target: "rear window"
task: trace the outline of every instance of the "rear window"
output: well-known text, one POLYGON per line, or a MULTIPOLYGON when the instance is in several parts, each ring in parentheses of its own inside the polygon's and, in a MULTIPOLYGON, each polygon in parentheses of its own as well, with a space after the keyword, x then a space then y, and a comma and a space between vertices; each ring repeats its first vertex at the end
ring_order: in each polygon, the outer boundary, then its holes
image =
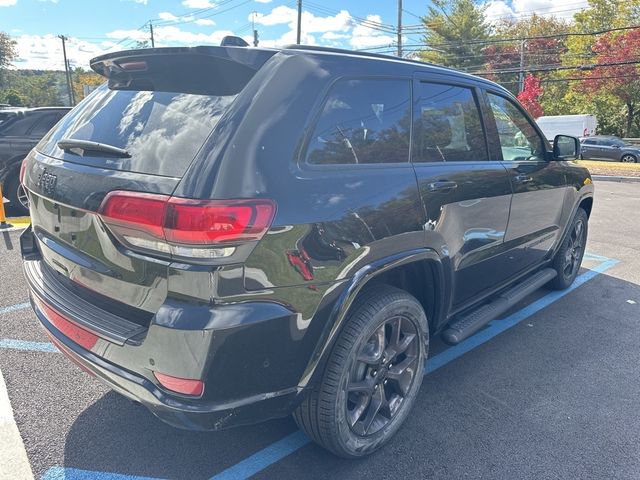
POLYGON ((78 106, 67 115, 40 146, 44 153, 62 158, 66 161, 110 169, 174 177, 181 177, 223 114, 234 99, 235 95, 218 96, 156 91, 126 90, 110 90, 106 84, 97 89, 78 106), (130 154, 130 158, 114 158, 107 156, 90 156, 98 153, 83 156, 65 152, 57 147, 57 142, 62 139, 88 140, 124 149, 130 154))

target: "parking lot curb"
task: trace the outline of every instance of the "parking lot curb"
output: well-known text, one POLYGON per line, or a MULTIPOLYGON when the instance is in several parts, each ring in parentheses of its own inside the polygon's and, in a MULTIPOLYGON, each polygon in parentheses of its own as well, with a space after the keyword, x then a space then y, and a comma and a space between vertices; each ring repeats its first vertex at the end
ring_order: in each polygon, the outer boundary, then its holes
POLYGON ((5 480, 30 480, 34 478, 21 436, 13 416, 13 412, 1 370, 0 372, 0 437, 2 440, 0 443, 0 479, 5 480))
POLYGON ((602 181, 621 182, 640 183, 640 177, 618 176, 594 175, 592 175, 592 179, 596 181, 602 181))

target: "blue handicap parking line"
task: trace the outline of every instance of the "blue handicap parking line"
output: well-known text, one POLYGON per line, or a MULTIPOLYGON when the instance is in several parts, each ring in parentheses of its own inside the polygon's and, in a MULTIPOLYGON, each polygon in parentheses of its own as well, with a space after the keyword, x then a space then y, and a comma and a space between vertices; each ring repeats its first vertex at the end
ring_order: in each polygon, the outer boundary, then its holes
MULTIPOLYGON (((518 311, 504 318, 490 322, 486 328, 457 345, 449 348, 429 359, 425 371, 425 376, 444 366, 542 310, 620 262, 617 260, 593 254, 585 254, 585 259, 602 262, 578 276, 574 282, 568 289, 560 291, 552 291, 518 311)), ((300 431, 296 431, 213 476, 211 480, 243 480, 274 464, 312 442, 300 431)), ((56 466, 51 468, 42 476, 42 480, 160 480, 155 478, 86 470, 56 466)), ((16 340, 0 340, 0 348, 12 348, 16 349, 55 352, 59 351, 51 344, 42 342, 28 342, 16 340)))
POLYGON ((55 466, 47 470, 41 478, 41 480, 160 480, 155 478, 120 474, 106 472, 102 472, 55 466))
POLYGON ((261 450, 231 467, 214 476, 211 480, 240 480, 248 478, 289 455, 306 445, 310 443, 310 439, 301 431, 299 430, 261 450))
POLYGON ((41 342, 27 341, 11 339, 0 339, 0 349, 11 349, 18 350, 35 351, 53 353, 59 353, 59 351, 52 343, 46 342, 41 342))
POLYGON ((0 315, 29 308, 30 307, 30 303, 26 302, 27 303, 22 303, 5 307, 1 307, 0 310, 0 315))

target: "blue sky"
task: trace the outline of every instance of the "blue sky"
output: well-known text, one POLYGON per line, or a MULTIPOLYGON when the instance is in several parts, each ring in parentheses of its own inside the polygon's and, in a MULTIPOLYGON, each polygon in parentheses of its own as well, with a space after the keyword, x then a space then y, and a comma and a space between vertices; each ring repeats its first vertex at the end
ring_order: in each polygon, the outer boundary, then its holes
MULTIPOLYGON (((69 37, 67 49, 72 65, 86 67, 90 58, 101 53, 133 46, 136 41, 147 40, 149 35, 147 23, 151 20, 154 24, 156 46, 217 44, 224 35, 234 34, 251 39, 251 19, 254 18, 261 42, 259 46, 279 46, 295 42, 296 0, 0 0, 0 30, 8 33, 18 41, 19 59, 13 64, 18 68, 63 69, 60 40, 55 36, 63 34, 69 37)), ((350 1, 340 0, 303 0, 303 43, 362 49, 392 44, 396 39, 392 29, 397 17, 397 0, 350 1)), ((487 0, 488 14, 493 18, 524 15, 534 11, 541 14, 571 14, 585 6, 587 0, 487 0)), ((404 0, 403 24, 408 25, 419 25, 418 16, 425 15, 429 2, 424 0, 404 0)), ((421 33, 415 30, 406 32, 405 43, 414 44, 420 41, 421 33)))

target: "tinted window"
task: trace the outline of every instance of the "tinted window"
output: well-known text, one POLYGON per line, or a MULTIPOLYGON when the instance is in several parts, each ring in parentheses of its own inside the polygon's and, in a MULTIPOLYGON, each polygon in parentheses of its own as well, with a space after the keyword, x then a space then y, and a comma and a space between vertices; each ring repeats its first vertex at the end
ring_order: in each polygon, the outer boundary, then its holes
POLYGON ((416 122, 414 148, 412 156, 413 162, 470 161, 486 161, 488 157, 484 133, 479 112, 475 98, 471 89, 457 86, 421 82, 417 94, 416 122))
POLYGON ((360 164, 408 162, 409 151, 410 113, 410 80, 376 79, 363 79, 361 80, 341 80, 334 85, 326 101, 310 142, 307 154, 307 162, 311 164, 360 164))
POLYGON ((112 91, 105 84, 96 90, 64 118, 52 132, 43 148, 53 150, 49 153, 69 161, 107 168, 168 176, 182 176, 212 130, 235 96, 200 95, 152 91, 112 91), (61 138, 89 140, 125 149, 132 158, 111 158, 73 155, 64 153, 55 146, 61 138))
POLYGON ((587 139, 583 141, 584 144, 593 145, 594 145, 598 142, 596 140, 592 139, 587 139))
POLYGON ((63 113, 53 112, 42 115, 40 119, 30 132, 30 135, 42 137, 58 122, 63 115, 63 113))
POLYGON ((518 107, 511 101, 503 97, 489 93, 488 98, 497 126, 503 158, 504 161, 523 160, 544 160, 545 146, 543 139, 537 132, 533 126, 518 107))
POLYGON ((0 128, 0 135, 13 136, 25 136, 39 116, 34 114, 28 115, 20 114, 6 119, 0 128))

